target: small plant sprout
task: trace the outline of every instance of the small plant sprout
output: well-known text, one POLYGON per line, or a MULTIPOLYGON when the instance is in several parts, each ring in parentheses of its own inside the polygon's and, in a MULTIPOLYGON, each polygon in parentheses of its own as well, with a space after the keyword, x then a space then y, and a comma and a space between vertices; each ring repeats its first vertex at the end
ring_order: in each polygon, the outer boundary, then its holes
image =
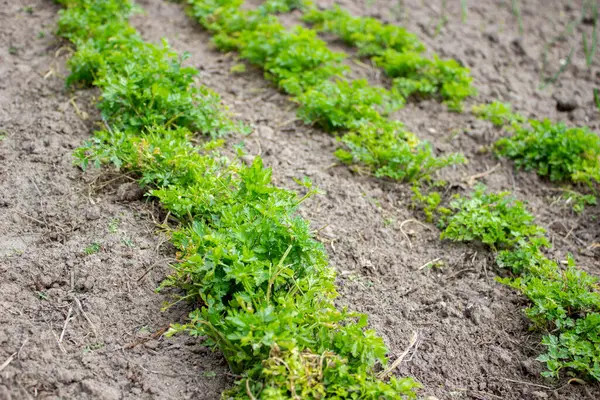
POLYGON ((108 227, 109 233, 113 234, 118 232, 118 230, 120 223, 121 222, 119 218, 112 218, 109 222, 108 227))
POLYGON ((101 245, 100 243, 95 241, 89 245, 84 249, 84 253, 87 255, 91 255, 96 253, 100 251, 101 247, 101 245))

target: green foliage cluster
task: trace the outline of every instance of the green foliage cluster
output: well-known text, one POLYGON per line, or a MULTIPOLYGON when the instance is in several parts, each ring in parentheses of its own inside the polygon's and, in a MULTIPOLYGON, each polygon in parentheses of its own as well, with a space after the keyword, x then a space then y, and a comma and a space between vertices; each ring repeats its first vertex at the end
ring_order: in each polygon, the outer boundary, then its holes
POLYGON ((304 16, 305 21, 309 22, 318 30, 335 34, 350 45, 358 47, 358 55, 369 57, 392 78, 395 91, 405 99, 411 96, 424 97, 440 97, 452 110, 461 110, 464 99, 476 94, 469 69, 462 66, 454 59, 442 60, 436 55, 430 58, 423 55, 425 48, 415 35, 400 27, 382 23, 376 19, 367 17, 354 17, 338 6, 325 10, 320 10, 308 3, 304 4, 307 10, 304 16))
POLYGON ((526 309, 526 314, 537 327, 547 332, 541 340, 547 351, 537 359, 546 363, 548 369, 542 374, 549 377, 559 377, 564 370, 568 374, 577 373, 581 376, 600 381, 600 293, 597 279, 576 267, 573 259, 569 255, 566 269, 544 255, 543 249, 551 246, 542 227, 535 225, 533 216, 527 211, 522 203, 510 197, 508 193, 492 194, 486 192, 484 186, 478 186, 470 198, 458 198, 450 204, 454 213, 443 222, 445 228, 441 236, 451 240, 468 242, 477 241, 488 245, 498 251, 496 259, 498 265, 511 271, 513 277, 498 279, 503 283, 521 291, 533 304, 526 309))
POLYGON ((194 76, 199 72, 193 68, 180 66, 182 59, 163 42, 161 46, 145 43, 127 22, 127 18, 134 9, 128 2, 107 1, 99 2, 86 2, 86 8, 76 6, 82 2, 66 0, 64 4, 70 8, 61 11, 58 34, 73 41, 77 47, 77 51, 69 61, 71 73, 67 80, 68 84, 96 85, 104 91, 98 104, 104 119, 114 121, 117 125, 137 128, 153 125, 179 126, 215 136, 238 128, 221 113, 219 96, 206 88, 193 85, 194 76))
POLYGON ((376 377, 376 369, 387 364, 387 350, 381 338, 367 328, 367 316, 335 307, 334 270, 329 267, 323 246, 312 238, 309 223, 297 215, 297 206, 316 192, 309 181, 302 182, 304 196, 276 187, 271 182, 271 170, 264 167, 258 156, 250 166, 240 162, 241 149, 232 161, 218 152, 219 139, 196 145, 193 130, 201 127, 203 133, 218 135, 222 126, 234 126, 218 107, 216 97, 206 104, 194 97, 193 104, 201 110, 188 113, 178 100, 196 93, 188 79, 192 71, 181 66, 174 54, 164 48, 143 44, 128 24, 129 0, 62 0, 68 8, 61 12, 61 33, 86 52, 91 48, 96 52, 92 59, 76 53, 70 65, 74 75, 71 82, 82 81, 79 71, 93 71, 93 82, 103 89, 101 108, 106 117, 107 129, 95 133, 95 137, 75 153, 80 166, 108 164, 137 175, 140 181, 182 225, 171 234, 179 251, 174 273, 161 286, 182 289, 185 293, 180 299, 199 305, 185 325, 173 325, 170 333, 184 331, 204 339, 206 344, 222 351, 231 368, 240 378, 235 387, 223 395, 227 398, 250 399, 317 398, 360 399, 391 399, 414 398, 418 384, 410 378, 392 378, 386 382, 376 377), (155 79, 161 85, 169 85, 170 94, 161 106, 163 119, 158 120, 152 99, 147 99, 146 107, 139 107, 140 98, 148 89, 152 94, 155 79), (134 79, 137 94, 114 96, 111 82, 121 83, 134 79), (196 112, 212 115, 221 122, 192 118, 196 112), (103 27, 109 21, 117 21, 110 32, 103 27), (133 53, 140 51, 148 57, 145 61, 133 53), (75 21, 87 24, 83 30, 75 21), (129 58, 114 53, 126 52, 129 58))
POLYGON ((300 2, 268 1, 256 9, 250 10, 243 8, 242 0, 189 0, 191 7, 190 13, 208 30, 213 33, 213 40, 217 47, 224 51, 237 50, 243 59, 263 69, 266 77, 272 81, 281 89, 292 96, 299 105, 298 115, 305 123, 316 124, 333 133, 340 133, 341 148, 335 154, 347 164, 358 164, 377 176, 406 181, 421 179, 431 179, 432 174, 443 167, 464 161, 463 157, 456 155, 437 159, 431 147, 425 143, 419 144, 414 135, 406 131, 401 123, 388 120, 387 114, 401 106, 404 100, 382 88, 372 87, 364 80, 347 81, 344 76, 348 68, 341 63, 346 55, 330 51, 325 42, 319 39, 314 30, 298 27, 290 31, 281 25, 274 13, 304 6, 300 2))
POLYGON ((512 113, 510 106, 497 102, 486 105, 476 107, 473 111, 482 118, 489 120, 496 126, 508 126, 511 136, 499 139, 495 144, 496 152, 513 160, 518 168, 535 171, 541 176, 549 178, 552 182, 560 182, 583 183, 591 187, 595 183, 600 182, 600 137, 585 127, 568 128, 564 123, 554 123, 547 119, 540 121, 531 119, 527 120, 522 116, 512 113))
POLYGON ((509 192, 493 193, 487 193, 484 185, 477 185, 471 198, 458 197, 451 202, 449 207, 456 212, 448 219, 441 237, 442 239, 446 238, 457 241, 479 241, 496 249, 512 248, 520 242, 529 240, 544 234, 544 230, 533 223, 534 217, 526 211, 523 203, 511 197, 509 192))
POLYGON ((358 48, 359 55, 370 57, 383 54, 388 48, 402 53, 407 52, 421 53, 425 51, 425 47, 415 35, 398 26, 382 23, 377 19, 369 17, 354 17, 337 5, 330 9, 320 10, 309 3, 304 3, 306 10, 304 17, 305 21, 316 26, 319 30, 334 33, 348 44, 358 48))

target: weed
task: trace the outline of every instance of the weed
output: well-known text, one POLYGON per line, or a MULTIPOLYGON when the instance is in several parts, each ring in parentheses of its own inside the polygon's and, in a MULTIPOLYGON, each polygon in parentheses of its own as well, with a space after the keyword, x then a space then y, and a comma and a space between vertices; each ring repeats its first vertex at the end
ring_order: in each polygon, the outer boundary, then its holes
POLYGON ((518 114, 513 112, 510 104, 495 101, 491 103, 472 106, 472 112, 478 117, 489 121, 494 125, 498 127, 502 127, 506 125, 511 125, 515 123, 521 123, 525 122, 525 118, 518 114))
POLYGON ((396 223, 396 219, 394 218, 385 218, 384 221, 384 225, 385 227, 389 227, 395 225, 396 223))
POLYGON ((594 100, 597 108, 600 113, 600 89, 596 88, 594 88, 593 91, 594 100))
POLYGON ((47 34, 43 31, 39 31, 37 35, 38 40, 39 39, 43 39, 46 35, 47 34))
POLYGON ((436 37, 440 33, 444 26, 448 23, 448 19, 446 13, 446 0, 441 0, 440 15, 438 21, 437 25, 436 23, 435 31, 433 36, 436 37))
POLYGON ((18 49, 16 47, 12 46, 11 45, 8 49, 9 54, 13 55, 17 55, 18 53, 18 49))
POLYGON ((84 347, 83 352, 84 354, 88 354, 101 349, 105 347, 105 344, 103 343, 94 343, 84 347))
POLYGON ((562 195, 563 199, 567 205, 571 205, 571 208, 577 213, 583 212, 586 206, 597 205, 597 200, 596 196, 589 194, 584 194, 571 190, 565 190, 562 195))
POLYGON ((87 255, 91 255, 96 253, 100 251, 101 249, 101 244, 97 242, 93 242, 84 249, 84 253, 87 255))
POLYGON ((113 234, 118 232, 118 230, 120 223, 121 222, 119 218, 112 218, 109 222, 108 227, 109 233, 111 233, 113 234))
POLYGON ((522 16, 519 3, 518 0, 511 0, 512 2, 512 11, 513 15, 517 18, 518 26, 520 35, 523 35, 524 31, 524 28, 522 16))
POLYGON ((130 239, 128 238, 124 238, 121 240, 124 245, 129 248, 134 248, 135 246, 134 242, 130 239))
POLYGON ((45 292, 41 291, 35 291, 36 294, 40 300, 48 300, 48 296, 45 292))

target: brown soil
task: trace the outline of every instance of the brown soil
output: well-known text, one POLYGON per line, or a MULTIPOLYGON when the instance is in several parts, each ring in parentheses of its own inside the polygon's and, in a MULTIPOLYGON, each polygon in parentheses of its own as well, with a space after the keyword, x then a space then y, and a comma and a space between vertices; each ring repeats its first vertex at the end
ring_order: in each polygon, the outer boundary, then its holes
MULTIPOLYGON (((198 341, 185 337, 165 338, 160 335, 169 322, 183 319, 188 310, 185 305, 161 314, 161 304, 169 299, 152 291, 168 272, 167 263, 174 253, 152 221, 160 216, 155 204, 143 200, 128 178, 97 172, 83 174, 71 164, 71 151, 89 137, 97 119, 92 102, 97 92, 70 92, 64 88, 66 46, 53 36, 58 8, 50 1, 2 2, 0 33, 0 128, 6 136, 0 143, 0 363, 12 360, 0 373, 0 398, 215 398, 232 382, 222 358, 196 345, 198 341), (84 250, 93 243, 99 243, 99 252, 87 256, 84 250)), ((250 155, 259 154, 273 167, 276 184, 294 188, 293 177, 308 176, 326 193, 305 204, 301 214, 311 220, 328 249, 332 265, 339 271, 340 304, 369 314, 373 327, 386 339, 392 360, 399 356, 416 334, 417 344, 396 373, 413 376, 423 384, 422 396, 433 395, 440 399, 567 399, 600 398, 600 385, 579 385, 545 380, 538 375, 545 367, 534 359, 541 353, 540 334, 531 331, 523 314, 524 298, 496 282, 492 253, 483 248, 439 241, 439 231, 410 207, 410 187, 361 175, 335 163, 335 138, 295 121, 295 107, 252 68, 240 75, 227 72, 238 60, 215 51, 208 35, 186 16, 181 6, 158 0, 143 0, 145 13, 133 21, 145 38, 154 41, 166 36, 175 49, 192 53, 189 63, 201 69, 200 81, 220 93, 235 115, 257 128, 244 142, 250 155), (440 268, 425 265, 433 260, 444 262, 440 268)), ((419 0, 364 2, 348 0, 341 4, 356 15, 369 15, 404 24, 423 39, 429 48, 446 57, 454 57, 471 67, 480 94, 477 103, 499 98, 512 103, 517 111, 538 118, 548 117, 599 130, 600 119, 593 103, 592 87, 600 87, 599 59, 586 68, 578 33, 557 43, 548 56, 550 70, 555 71, 572 46, 580 46, 556 84, 538 91, 542 46, 563 30, 567 22, 577 17, 581 6, 540 0, 521 3, 525 31, 520 40, 516 20, 504 1, 471 1, 466 23, 460 21, 460 2, 448 2, 448 23, 434 36, 441 1, 430 6, 419 0), (556 101, 577 103, 573 112, 557 112, 556 101), (403 4, 408 13, 399 13, 398 4, 403 4)), ((597 275, 600 251, 589 246, 600 241, 600 207, 592 207, 579 217, 557 199, 556 187, 532 174, 514 172, 509 162, 501 161, 499 167, 481 180, 493 190, 511 190, 530 207, 555 243, 554 257, 574 253, 579 266, 597 275)), ((464 178, 493 168, 499 161, 481 150, 502 134, 468 114, 451 113, 433 101, 410 104, 396 116, 420 137, 431 141, 440 152, 462 151, 471 162, 443 173, 454 189, 469 189, 464 178)), ((359 67, 354 72, 373 81, 383 81, 375 67, 359 67)), ((591 26, 581 25, 588 34, 591 26)))

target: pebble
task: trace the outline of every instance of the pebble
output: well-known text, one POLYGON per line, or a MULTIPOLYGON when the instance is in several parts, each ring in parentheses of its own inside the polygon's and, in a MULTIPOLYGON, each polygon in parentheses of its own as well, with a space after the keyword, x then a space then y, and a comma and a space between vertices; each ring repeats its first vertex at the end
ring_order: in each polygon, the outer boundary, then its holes
POLYGON ((160 342, 157 340, 149 340, 143 345, 147 348, 155 350, 156 349, 160 346, 160 342))
POLYGON ((556 109, 561 112, 570 112, 574 110, 578 107, 578 104, 576 100, 572 98, 558 98, 556 101, 556 109))
POLYGON ((492 311, 488 308, 484 306, 480 305, 479 306, 475 306, 468 308, 466 308, 464 312, 466 317, 471 319, 476 325, 480 325, 482 323, 493 319, 494 315, 492 311))
POLYGON ((262 125, 257 127, 257 129, 260 136, 266 138, 272 138, 274 134, 274 130, 270 127, 265 125, 262 125))
POLYGON ((89 208, 86 213, 86 218, 91 221, 94 220, 98 220, 101 216, 101 212, 99 207, 95 206, 90 208, 89 208))
POLYGON ((120 185, 117 190, 117 197, 122 201, 134 201, 142 199, 144 192, 137 183, 133 182, 129 182, 120 185))

